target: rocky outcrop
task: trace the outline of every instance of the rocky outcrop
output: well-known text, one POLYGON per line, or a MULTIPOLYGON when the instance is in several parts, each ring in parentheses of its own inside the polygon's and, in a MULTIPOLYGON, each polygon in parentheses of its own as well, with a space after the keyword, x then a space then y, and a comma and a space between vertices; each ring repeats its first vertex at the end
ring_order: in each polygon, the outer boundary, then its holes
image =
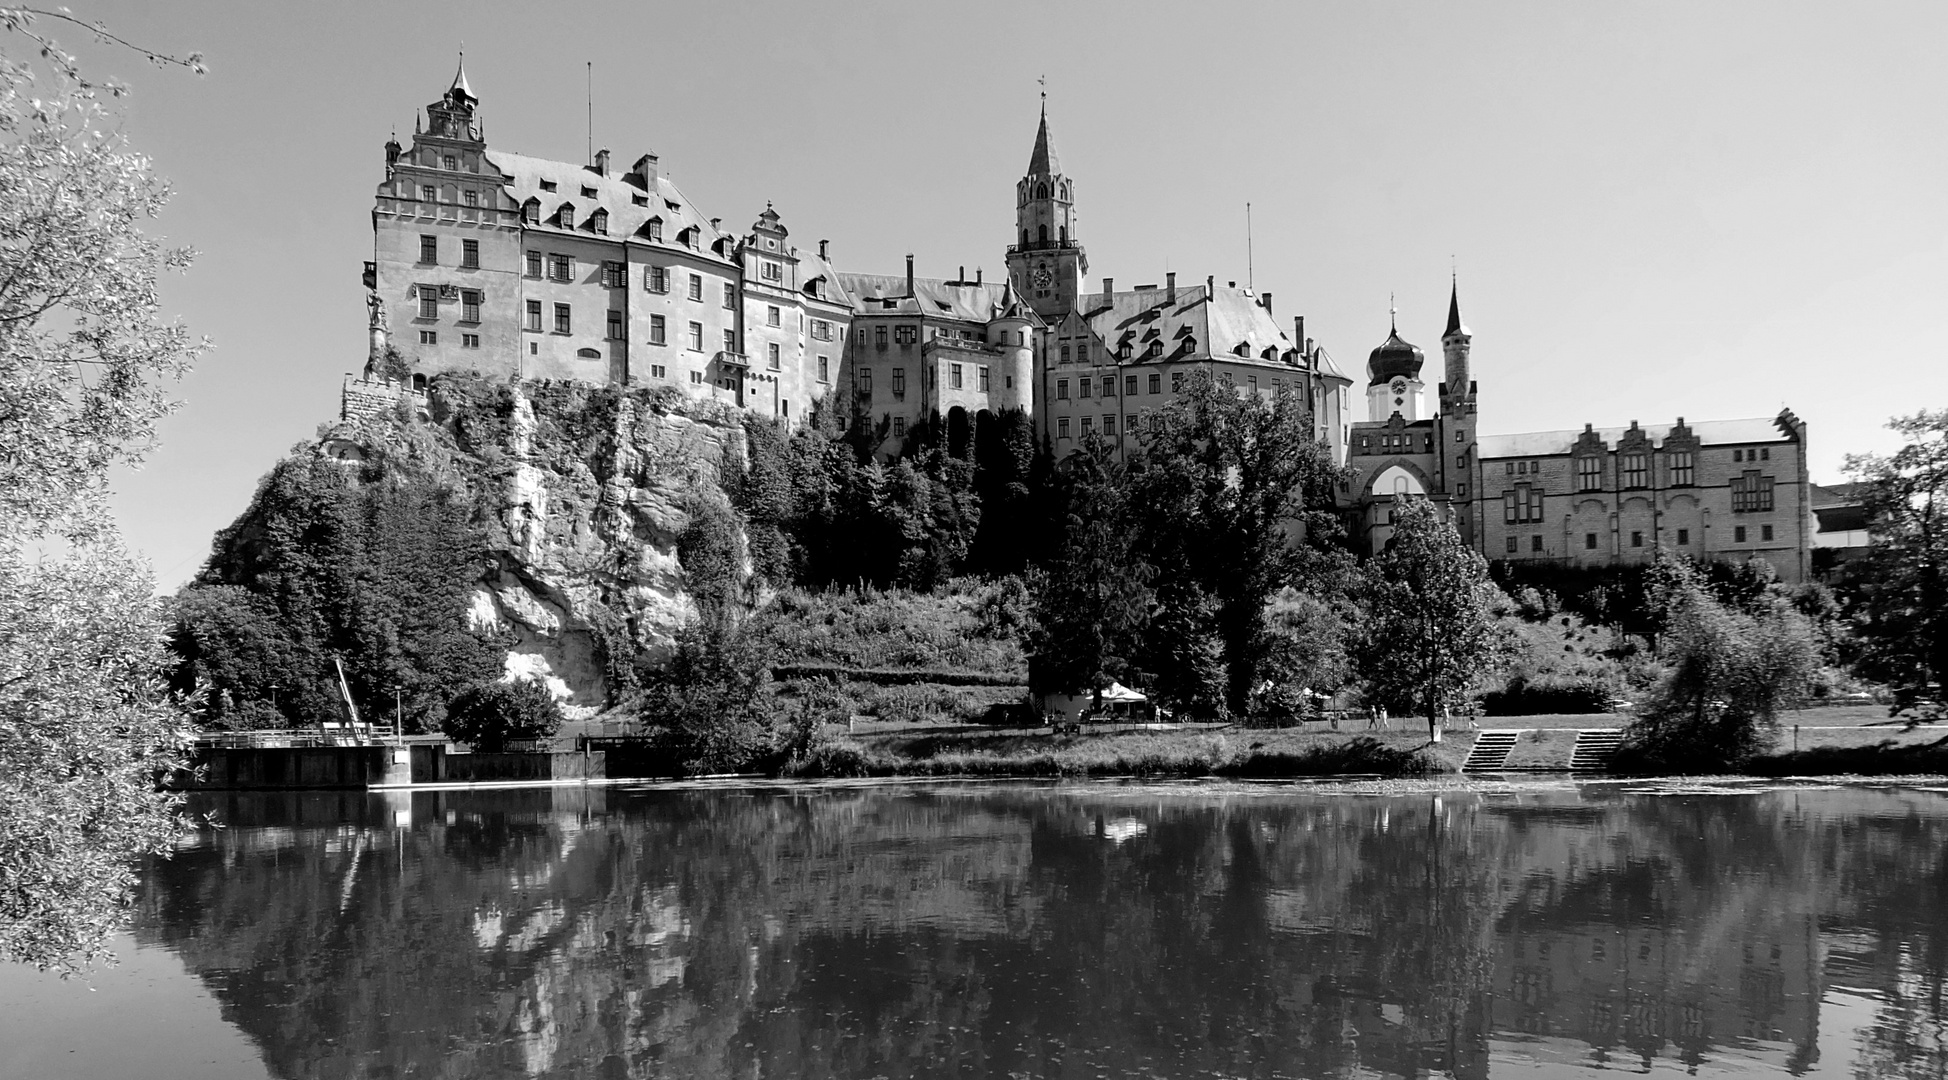
POLYGON ((677 545, 696 499, 722 500, 721 472, 727 463, 740 468, 747 451, 740 412, 717 403, 693 401, 672 392, 554 383, 509 384, 451 377, 434 381, 424 409, 350 418, 320 433, 318 451, 364 470, 465 485, 474 499, 487 536, 482 573, 467 614, 474 629, 502 634, 508 641, 507 672, 546 680, 571 708, 593 711, 610 701, 618 675, 640 656, 659 657, 696 609, 686 591, 677 545))

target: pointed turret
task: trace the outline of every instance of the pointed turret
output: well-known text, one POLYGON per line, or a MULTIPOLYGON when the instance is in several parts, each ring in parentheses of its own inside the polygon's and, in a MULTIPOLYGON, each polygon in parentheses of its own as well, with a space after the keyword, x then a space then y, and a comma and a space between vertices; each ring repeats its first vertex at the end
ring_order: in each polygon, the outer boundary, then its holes
POLYGON ((1471 334, 1462 319, 1458 308, 1458 278, 1451 287, 1450 308, 1446 327, 1442 339, 1444 358, 1444 376, 1441 388, 1441 405, 1444 413, 1453 414, 1472 410, 1474 399, 1470 367, 1471 334))
POLYGON ((1052 144, 1045 105, 1044 103, 1027 173, 1030 176, 1052 176, 1060 173, 1059 159, 1052 144))
POLYGON ((1466 335, 1470 333, 1462 322, 1458 304, 1458 278, 1453 281, 1451 289, 1450 306, 1446 327, 1443 335, 1443 339, 1457 334, 1466 335))
POLYGON ((470 102, 477 102, 478 99, 471 90, 464 67, 464 53, 461 53, 457 70, 448 92, 449 97, 463 97, 470 102))

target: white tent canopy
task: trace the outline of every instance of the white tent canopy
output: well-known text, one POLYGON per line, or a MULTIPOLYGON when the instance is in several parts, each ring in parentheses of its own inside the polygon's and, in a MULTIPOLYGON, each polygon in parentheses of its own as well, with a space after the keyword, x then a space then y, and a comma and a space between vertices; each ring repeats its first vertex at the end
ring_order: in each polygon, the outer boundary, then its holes
POLYGON ((1147 700, 1145 695, 1137 691, 1124 686, 1118 682, 1112 681, 1109 686, 1102 691, 1102 701, 1106 703, 1115 702, 1142 702, 1147 700))

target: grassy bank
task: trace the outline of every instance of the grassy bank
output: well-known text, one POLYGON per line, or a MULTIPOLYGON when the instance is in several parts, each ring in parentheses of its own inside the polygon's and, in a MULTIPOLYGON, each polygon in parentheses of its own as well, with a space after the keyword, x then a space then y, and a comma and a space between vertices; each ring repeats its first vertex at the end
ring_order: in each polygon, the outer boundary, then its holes
POLYGON ((1045 729, 1000 731, 943 726, 852 736, 830 733, 810 754, 788 765, 786 775, 795 777, 966 776, 1066 777, 1111 776, 1274 778, 1339 775, 1420 776, 1456 772, 1471 740, 1449 741, 1431 748, 1419 734, 1383 733, 1377 736, 1219 728, 1051 735, 1045 729))

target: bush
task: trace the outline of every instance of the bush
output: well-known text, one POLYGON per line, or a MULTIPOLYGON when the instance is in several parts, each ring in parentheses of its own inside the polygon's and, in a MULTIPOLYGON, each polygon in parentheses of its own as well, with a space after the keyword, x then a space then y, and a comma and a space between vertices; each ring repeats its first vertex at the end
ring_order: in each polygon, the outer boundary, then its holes
POLYGON ((479 683, 462 690, 448 705, 442 729, 449 739, 467 744, 477 752, 502 752, 509 740, 545 738, 554 735, 562 720, 562 713, 553 693, 537 680, 519 680, 510 682, 479 683))
POLYGON ((1546 714, 1578 714, 1608 712, 1612 693, 1608 684, 1598 679, 1551 680, 1531 682, 1518 676, 1510 681, 1505 689, 1482 694, 1480 700, 1484 714, 1490 716, 1520 716, 1546 714))

